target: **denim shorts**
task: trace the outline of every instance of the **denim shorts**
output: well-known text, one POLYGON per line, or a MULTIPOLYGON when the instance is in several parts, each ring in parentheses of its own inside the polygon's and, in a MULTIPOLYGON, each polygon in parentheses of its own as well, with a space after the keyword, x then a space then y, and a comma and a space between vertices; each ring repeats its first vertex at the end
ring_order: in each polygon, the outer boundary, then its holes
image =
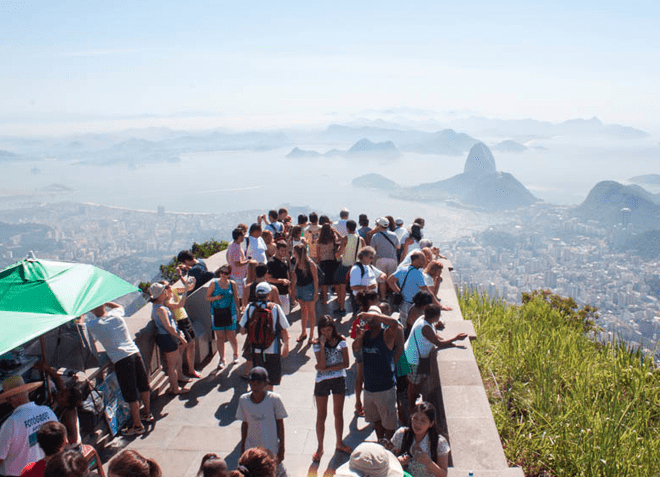
POLYGON ((314 299, 314 284, 310 283, 309 285, 301 286, 296 286, 296 296, 299 301, 308 302, 312 302, 314 299))
POLYGON ((161 350, 166 353, 172 352, 178 350, 178 341, 173 338, 170 334, 157 334, 156 339, 156 343, 161 350))

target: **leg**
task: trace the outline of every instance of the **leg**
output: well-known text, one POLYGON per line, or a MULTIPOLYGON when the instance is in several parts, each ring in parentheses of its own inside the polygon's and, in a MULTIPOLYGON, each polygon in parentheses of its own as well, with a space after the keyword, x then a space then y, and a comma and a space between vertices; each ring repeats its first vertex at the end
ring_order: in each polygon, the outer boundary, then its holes
POLYGON ((360 412, 363 408, 362 400, 361 398, 363 385, 364 373, 364 368, 363 363, 357 363, 357 374, 355 383, 355 387, 356 411, 360 412))
POLYGON ((130 413, 133 425, 133 427, 142 427, 139 410, 139 401, 136 400, 129 403, 130 413))
POLYGON ((149 416, 150 412, 150 401, 151 391, 145 391, 140 393, 141 399, 143 405, 144 413, 149 416))
POLYGON ((306 311, 310 330, 309 333, 309 338, 311 342, 314 336, 316 321, 315 314, 315 302, 300 302, 304 303, 304 307, 306 311))
POLYGON ((218 369, 224 366, 225 337, 225 330, 216 330, 216 339, 219 357, 218 369))
POLYGON ((177 365, 177 373, 179 377, 183 377, 184 376, 183 367, 183 363, 184 359, 183 358, 187 348, 188 344, 180 346, 179 347, 179 357, 177 365))
POLYGON ((201 375, 196 371, 195 366, 195 343, 194 339, 187 344, 186 349, 188 367, 189 375, 196 377, 201 377, 201 375))
POLYGON ((178 383, 178 375, 177 368, 179 352, 177 348, 177 350, 171 352, 165 353, 166 363, 166 369, 170 385, 169 392, 173 394, 179 393, 180 389, 178 383))
POLYGON ((302 341, 307 335, 307 310, 305 306, 305 302, 299 300, 300 307, 301 323, 301 334, 297 340, 302 341))
POLYGON ((328 293, 328 289, 327 285, 322 285, 321 288, 321 303, 325 305, 327 304, 328 293))
POLYGON ((375 421, 377 422, 373 422, 373 426, 376 432, 377 438, 378 440, 382 439, 385 435, 385 430, 383 426, 381 421, 375 421))
POLYGON ((236 332, 232 330, 230 331, 226 331, 227 338, 230 343, 231 346, 233 351, 233 360, 234 362, 238 360, 238 344, 236 334, 236 332))
POLYGON ((340 310, 345 310, 346 285, 344 284, 340 284, 342 285, 336 285, 337 299, 338 305, 340 310))
POLYGON ((421 384, 414 384, 408 380, 408 385, 407 392, 408 402, 409 414, 412 415, 415 406, 415 402, 418 396, 421 389, 421 384))
MULTIPOLYGON (((336 449, 346 453, 347 447, 343 442, 343 432, 344 424, 343 411, 345 398, 345 394, 333 394, 333 408, 335 425, 336 439, 336 449)), ((348 453, 350 454, 350 448, 348 453)))
POLYGON ((323 455, 324 445, 325 422, 327 415, 327 410, 328 396, 316 396, 317 417, 316 421, 317 449, 316 453, 318 456, 323 455))

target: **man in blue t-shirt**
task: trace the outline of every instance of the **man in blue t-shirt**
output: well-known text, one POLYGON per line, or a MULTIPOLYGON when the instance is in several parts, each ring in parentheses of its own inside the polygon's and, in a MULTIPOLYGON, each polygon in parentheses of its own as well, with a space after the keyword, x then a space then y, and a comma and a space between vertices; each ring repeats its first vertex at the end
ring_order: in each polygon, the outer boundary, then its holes
POLYGON ((409 310, 412 306, 412 300, 415 294, 421 290, 428 291, 431 293, 425 282, 422 270, 426 264, 426 258, 423 252, 417 250, 411 256, 411 263, 409 267, 403 268, 398 270, 388 278, 387 282, 390 288, 394 291, 403 295, 403 302, 400 306, 399 313, 401 323, 405 326, 409 310))

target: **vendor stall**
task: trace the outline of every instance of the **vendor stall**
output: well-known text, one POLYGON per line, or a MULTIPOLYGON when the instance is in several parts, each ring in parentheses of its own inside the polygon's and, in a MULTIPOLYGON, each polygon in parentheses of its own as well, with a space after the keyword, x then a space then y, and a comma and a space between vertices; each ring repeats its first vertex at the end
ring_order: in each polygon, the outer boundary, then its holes
MULTIPOLYGON (((0 383, 8 376, 22 376, 26 382, 40 381, 47 385, 32 391, 31 398, 39 403, 44 403, 57 409, 86 404, 102 416, 105 409, 102 396, 93 397, 105 381, 103 356, 95 354, 85 335, 74 320, 102 304, 138 290, 133 286, 112 274, 91 265, 33 259, 26 259, 0 271, 0 383), (65 391, 66 399, 54 399, 55 391, 65 391), (71 389, 82 391, 81 395, 72 393, 71 389), (47 364, 53 364, 60 369, 55 370, 47 364), (91 405, 87 401, 91 395, 91 405)), ((5 407, 0 407, 0 424, 11 411, 5 407)))

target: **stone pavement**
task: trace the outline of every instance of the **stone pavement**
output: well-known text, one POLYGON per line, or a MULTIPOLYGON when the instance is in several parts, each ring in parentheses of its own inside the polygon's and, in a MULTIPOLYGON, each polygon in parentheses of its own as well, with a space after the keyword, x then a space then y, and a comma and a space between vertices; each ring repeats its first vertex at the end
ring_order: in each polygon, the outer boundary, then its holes
MULTIPOLYGON (((216 374, 217 354, 201 371, 203 377, 188 385, 190 393, 180 397, 161 395, 153 401, 153 412, 157 420, 151 430, 143 435, 130 438, 116 437, 103 451, 101 457, 105 463, 122 448, 134 449, 146 457, 154 458, 161 466, 164 477, 192 477, 196 475, 203 455, 213 452, 226 459, 230 469, 235 469, 240 455, 240 421, 234 420, 239 397, 248 390, 248 383, 240 378, 244 370, 244 360, 240 358, 238 364, 230 365, 221 372, 216 374)), ((284 463, 290 477, 301 477, 309 475, 332 475, 334 469, 348 460, 348 454, 334 453, 335 445, 334 418, 332 411, 332 398, 329 399, 324 444, 325 453, 319 465, 311 462, 317 446, 315 427, 316 409, 313 393, 316 361, 309 341, 295 343, 301 329, 298 307, 289 316, 291 353, 283 362, 283 376, 281 385, 274 388, 280 394, 289 416, 285 421, 285 433, 286 451, 284 463)), ((377 440, 372 427, 354 415, 354 383, 356 368, 352 355, 349 351, 348 390, 344 407, 344 442, 353 448, 365 440, 377 440)), ((338 328, 344 336, 348 336, 353 316, 349 313, 338 328)), ((318 304, 316 312, 328 313, 334 304, 330 303, 329 308, 318 304)), ((225 355, 231 357, 231 346, 226 342, 225 355)), ((243 342, 243 336, 239 336, 239 349, 243 342)))

